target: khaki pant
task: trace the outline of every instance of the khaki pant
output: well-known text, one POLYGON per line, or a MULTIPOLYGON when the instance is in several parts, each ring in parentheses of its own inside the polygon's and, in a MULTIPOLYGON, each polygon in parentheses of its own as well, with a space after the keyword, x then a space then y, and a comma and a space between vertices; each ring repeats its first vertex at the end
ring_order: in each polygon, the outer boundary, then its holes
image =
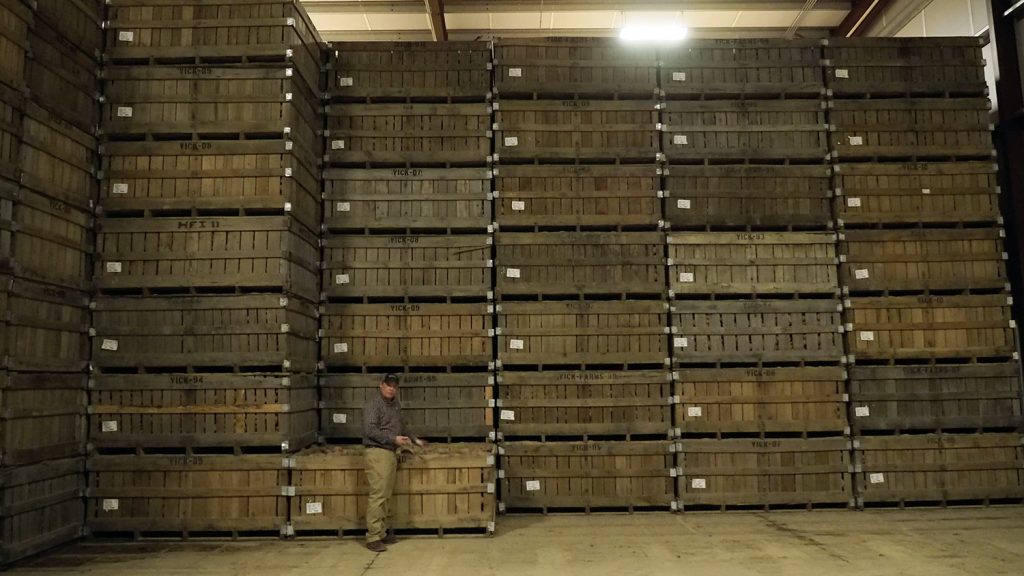
POLYGON ((390 501, 394 488, 397 465, 397 456, 394 451, 372 447, 367 447, 365 451, 366 467, 366 475, 369 486, 369 492, 366 518, 367 522, 366 542, 373 542, 383 539, 388 526, 390 511, 390 501))

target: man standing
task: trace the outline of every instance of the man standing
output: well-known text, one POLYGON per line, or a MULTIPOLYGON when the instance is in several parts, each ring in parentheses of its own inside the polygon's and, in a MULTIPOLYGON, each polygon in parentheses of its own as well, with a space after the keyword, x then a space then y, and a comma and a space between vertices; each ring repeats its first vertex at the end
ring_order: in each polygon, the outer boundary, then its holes
POLYGON ((387 531, 390 509, 390 503, 395 481, 397 465, 397 450, 414 444, 423 447, 426 442, 410 435, 405 429, 401 413, 401 402, 397 399, 399 380, 397 375, 388 373, 380 381, 378 394, 373 394, 363 408, 363 442, 365 446, 366 474, 369 487, 366 546, 371 551, 382 552, 387 549, 386 544, 394 544, 397 540, 393 531, 387 531))

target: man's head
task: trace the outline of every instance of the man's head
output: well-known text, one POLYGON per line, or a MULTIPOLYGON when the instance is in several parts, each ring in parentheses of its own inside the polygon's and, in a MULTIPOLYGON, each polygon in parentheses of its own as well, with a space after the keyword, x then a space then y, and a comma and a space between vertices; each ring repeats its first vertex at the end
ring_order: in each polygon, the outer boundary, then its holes
POLYGON ((394 399, 397 394, 399 382, 399 379, 397 375, 392 373, 388 373, 380 380, 380 390, 381 394, 385 399, 390 400, 394 399))

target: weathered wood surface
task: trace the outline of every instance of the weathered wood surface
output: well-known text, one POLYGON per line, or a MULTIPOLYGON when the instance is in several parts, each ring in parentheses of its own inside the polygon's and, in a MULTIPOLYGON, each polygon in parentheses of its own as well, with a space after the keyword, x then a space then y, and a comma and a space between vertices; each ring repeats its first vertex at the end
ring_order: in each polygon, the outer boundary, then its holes
POLYGON ((0 565, 5 565, 78 538, 82 533, 82 521, 84 514, 84 457, 55 460, 30 466, 6 467, 0 471, 0 565))
POLYGON ((83 455, 85 447, 84 431, 86 404, 85 393, 87 378, 84 374, 10 373, 0 373, 0 461, 4 466, 33 464, 47 460, 83 455))
POLYGON ((488 42, 476 41, 448 41, 443 43, 427 42, 334 42, 330 46, 333 50, 329 63, 329 77, 328 95, 334 99, 381 99, 396 98, 429 99, 443 98, 483 100, 491 91, 491 49, 488 42))
POLYGON ((983 47, 987 43, 979 37, 944 38, 829 38, 824 51, 826 60, 825 75, 827 86, 836 95, 856 95, 959 94, 979 95, 987 93, 983 47))

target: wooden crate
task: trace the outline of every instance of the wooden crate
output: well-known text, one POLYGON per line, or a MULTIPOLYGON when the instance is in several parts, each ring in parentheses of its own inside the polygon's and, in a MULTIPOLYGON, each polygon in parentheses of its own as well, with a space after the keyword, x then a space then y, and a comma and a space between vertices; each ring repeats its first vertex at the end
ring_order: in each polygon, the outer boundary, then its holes
POLYGON ((674 406, 677 431, 681 434, 716 434, 720 436, 735 434, 767 433, 840 434, 848 430, 845 387, 846 372, 839 366, 771 368, 684 368, 675 373, 675 393, 682 401, 674 406))
POLYGON ((5 319, 8 327, 7 368, 18 371, 51 372, 83 372, 87 367, 90 356, 89 335, 90 319, 88 294, 55 286, 36 283, 17 278, 3 283, 3 289, 8 291, 8 306, 5 312, 5 319))
POLYGON ((485 367, 492 361, 493 305, 475 304, 327 304, 324 309, 320 342, 322 362, 328 367, 359 366, 394 367, 441 366, 466 366, 485 367))
POLYGON ((842 306, 837 300, 827 299, 804 300, 679 301, 674 304, 672 319, 673 334, 672 345, 675 360, 680 363, 773 363, 822 362, 839 363, 843 356, 841 312, 842 306))
POLYGON ((73 47, 81 51, 97 62, 101 60, 104 38, 104 34, 102 29, 105 11, 105 2, 101 0, 34 0, 36 19, 44 21, 56 31, 66 46, 73 47))
POLYGON ((502 491, 502 504, 508 511, 525 510, 557 511, 561 509, 596 511, 603 509, 669 509, 674 501, 675 465, 675 444, 666 441, 622 442, 508 442, 501 445, 502 491))
POLYGON ((485 165, 491 152, 491 107, 483 103, 463 104, 344 104, 327 106, 327 160, 332 163, 351 164, 478 165, 485 165))
POLYGON ((548 365, 571 364, 608 365, 664 364, 669 356, 668 341, 667 304, 656 301, 556 301, 552 302, 505 302, 498 307, 498 322, 501 331, 497 339, 499 361, 506 365, 548 365))
POLYGON ((312 90, 319 93, 322 89, 320 37, 304 8, 297 0, 110 0, 107 5, 106 43, 103 56, 107 61, 120 64, 155 63, 220 63, 229 62, 256 63, 286 61, 295 66, 298 74, 312 90))
POLYGON ((18 373, 0 373, 0 460, 4 466, 31 464, 54 459, 82 455, 85 448, 86 374, 18 373))
POLYGON ((246 217, 156 218, 103 218, 98 221, 97 250, 94 279, 97 288, 104 291, 133 290, 196 292, 239 289, 269 291, 282 290, 315 301, 319 294, 318 265, 319 253, 317 236, 288 216, 250 216, 246 217))
POLYGON ((26 67, 26 55, 28 51, 28 33, 34 22, 32 10, 19 0, 3 0, 0 4, 0 81, 10 86, 17 88, 23 87, 25 83, 26 67))
POLYGON ((173 448, 230 447, 244 450, 251 447, 279 447, 283 450, 298 450, 314 442, 317 435, 317 389, 314 375, 165 373, 161 374, 100 374, 89 381, 89 441, 91 446, 101 448, 173 448))
POLYGON ((857 470, 858 503, 862 506, 881 505, 903 505, 975 503, 1008 500, 1018 503, 1024 496, 1024 480, 1022 474, 1024 455, 1020 434, 931 434, 921 435, 881 437, 862 437, 854 444, 857 470))
POLYGON ((822 162, 828 157, 828 127, 825 117, 826 110, 824 101, 816 100, 747 100, 739 101, 721 100, 686 102, 669 102, 663 105, 661 138, 663 152, 669 160, 692 161, 710 159, 792 160, 822 162))
POLYGON ((551 437, 568 436, 599 437, 603 436, 666 435, 672 428, 671 405, 672 398, 671 375, 665 370, 635 370, 631 371, 593 370, 562 371, 547 370, 543 372, 504 371, 498 377, 500 397, 500 429, 507 440, 516 437, 551 437))
POLYGON ((573 166, 503 166, 495 172, 496 207, 497 211, 496 220, 500 228, 506 231, 560 229, 571 227, 581 229, 654 230, 662 220, 660 170, 656 165, 636 166, 573 166))
POLYGON ((681 470, 678 482, 681 509, 711 507, 722 509, 747 506, 770 507, 838 505, 854 506, 850 442, 846 437, 808 439, 778 439, 682 440, 679 459, 681 470))
POLYGON ((901 163, 839 164, 834 167, 837 191, 844 196, 837 204, 837 215, 846 226, 922 223, 948 223, 965 222, 996 223, 1000 218, 996 165, 989 162, 958 162, 954 163, 901 163))
POLYGON ((677 229, 719 227, 822 229, 832 227, 832 200, 830 168, 821 166, 754 166, 750 165, 700 166, 673 165, 665 170, 665 216, 668 223, 677 229))
POLYGON ((99 146, 96 138, 57 116, 31 103, 27 105, 23 128, 23 141, 20 148, 20 181, 24 186, 81 209, 92 211, 98 192, 96 173, 99 155, 99 146))
POLYGON ((492 285, 492 237, 483 235, 436 236, 432 235, 403 235, 399 236, 328 236, 324 241, 323 287, 326 297, 372 298, 381 297, 437 297, 486 299, 492 285))
POLYGON ((20 149, 24 131, 23 124, 23 111, 26 106, 26 99, 23 93, 7 86, 0 81, 0 178, 16 182, 21 179, 21 154, 20 149))
MULTIPOLYGON (((464 438, 483 439, 494 429, 493 412, 494 397, 493 392, 494 377, 489 373, 453 373, 424 372, 420 373, 401 373, 399 395, 402 405, 403 421, 416 436, 441 439, 464 438)), ((321 430, 323 435, 330 438, 354 439, 363 437, 362 409, 368 400, 379 393, 380 374, 328 374, 320 377, 321 397, 321 430)))
POLYGON ((844 162, 861 158, 871 159, 970 158, 991 158, 993 154, 989 100, 982 98, 918 98, 913 99, 837 100, 830 103, 830 145, 832 156, 844 162))
POLYGON ((98 299, 94 307, 93 363, 98 367, 116 369, 156 367, 173 368, 196 367, 200 373, 207 367, 232 367, 244 371, 259 372, 263 371, 314 372, 316 364, 317 313, 314 305, 299 299, 272 295, 222 295, 205 297, 110 297, 98 299))
POLYGON ((18 199, 14 207, 14 231, 11 251, 16 275, 34 281, 47 283, 74 290, 85 291, 90 290, 89 275, 91 256, 94 249, 92 234, 93 219, 91 214, 71 204, 39 194, 23 187, 18 193, 18 199))
POLYGON ((476 41, 449 41, 441 43, 431 42, 335 42, 330 45, 333 51, 329 64, 329 98, 344 100, 373 100, 401 98, 421 99, 482 100, 491 93, 491 49, 488 42, 476 41))
POLYGON ((668 250, 671 287, 675 295, 708 294, 836 294, 840 291, 837 275, 836 234, 829 232, 675 232, 668 235, 668 250))
POLYGON ((1003 358, 1012 356, 1016 350, 1010 305, 1007 295, 971 295, 967 296, 916 296, 851 298, 848 305, 847 350, 858 362, 900 359, 962 358, 1003 358))
MULTIPOLYGON (((495 490, 496 474, 493 444, 435 444, 401 458, 397 471, 393 497, 390 503, 391 527, 398 530, 411 529, 438 529, 440 534, 446 529, 480 529, 491 533, 495 517, 495 490)), ((292 479, 295 489, 295 497, 291 499, 291 525, 297 532, 330 530, 340 532, 365 530, 368 487, 365 478, 365 459, 363 446, 331 446, 311 449, 296 455, 292 479)))
POLYGON ((1024 421, 1022 416, 1020 366, 1015 362, 974 365, 942 364, 921 366, 869 367, 856 366, 850 369, 850 397, 854 410, 851 423, 855 431, 901 431, 1018 428, 1024 421))
POLYGON ((114 136, 149 134, 199 135, 200 139, 279 139, 286 136, 302 154, 316 158, 322 149, 322 140, 318 132, 322 127, 322 117, 319 112, 319 95, 294 76, 292 69, 276 64, 261 67, 181 66, 135 66, 107 67, 103 69, 104 101, 101 112, 103 133, 114 136))
POLYGON ((155 535, 238 535, 279 533, 287 524, 290 488, 289 477, 290 458, 268 455, 208 455, 196 456, 174 455, 134 455, 130 456, 96 455, 87 459, 86 527, 93 533, 133 533, 140 536, 155 535))
POLYGON ((665 291, 665 258, 664 235, 659 232, 568 232, 508 233, 500 232, 495 236, 497 276, 496 290, 499 296, 531 294, 626 294, 663 295, 665 291))
POLYGON ((23 467, 7 467, 0 470, 0 565, 4 565, 49 549, 73 540, 82 535, 84 508, 83 496, 85 485, 83 458, 69 458, 23 467))
POLYGON ((977 37, 945 37, 941 38, 831 38, 826 41, 825 55, 827 59, 825 69, 826 84, 834 95, 866 95, 949 94, 983 95, 987 93, 983 48, 987 41, 977 37))
POLYGON ((385 229, 409 231, 487 231, 492 223, 491 171, 483 168, 460 169, 395 168, 391 169, 329 169, 324 172, 325 201, 324 206, 324 225, 327 230, 337 232, 385 229))
POLYGON ((113 215, 194 215, 233 214, 238 215, 289 214, 314 231, 318 231, 321 223, 321 203, 318 177, 308 159, 292 147, 288 141, 211 141, 192 142, 108 142, 102 146, 103 166, 99 205, 102 213, 113 215))
POLYGON ((840 249, 843 261, 839 268, 841 283, 851 292, 863 291, 942 290, 999 290, 1009 285, 1004 259, 1008 256, 1004 251, 1003 230, 994 228, 972 229, 849 230, 840 235, 840 249))
POLYGON ((494 44, 495 74, 494 78, 496 90, 502 98, 509 98, 538 95, 554 96, 579 94, 583 95, 652 98, 658 93, 658 55, 652 46, 629 46, 615 39, 605 38, 553 37, 549 38, 511 38, 497 40, 494 44))
MULTIPOLYGON (((84 53, 52 27, 38 19, 29 36, 31 52, 27 65, 27 85, 33 101, 78 128, 88 133, 93 133, 98 125, 99 63, 84 53)), ((101 31, 97 29, 95 34, 100 35, 101 31)))
POLYGON ((502 162, 591 160, 641 162, 652 163, 660 152, 657 129, 659 113, 654 103, 647 101, 589 100, 537 101, 506 101, 495 105, 496 126, 494 140, 495 151, 502 162))
POLYGON ((822 73, 822 42, 814 39, 694 39, 677 48, 666 48, 659 51, 661 90, 668 98, 732 97, 749 96, 776 97, 780 95, 793 96, 818 96, 824 93, 822 73))

